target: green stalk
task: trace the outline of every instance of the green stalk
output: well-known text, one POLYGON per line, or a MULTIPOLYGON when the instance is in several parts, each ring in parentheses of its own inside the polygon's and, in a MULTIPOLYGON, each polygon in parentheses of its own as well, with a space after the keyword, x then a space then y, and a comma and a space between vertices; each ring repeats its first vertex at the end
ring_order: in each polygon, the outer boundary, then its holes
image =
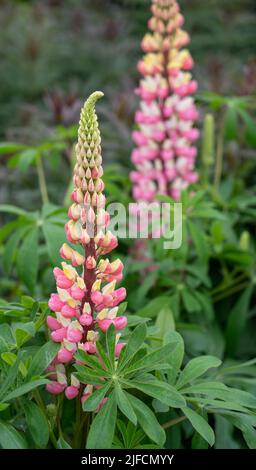
POLYGON ((76 153, 75 148, 76 150, 76 144, 73 144, 72 148, 71 159, 70 166, 71 164, 72 174, 71 179, 67 190, 65 195, 63 203, 64 207, 68 207, 70 203, 70 198, 73 188, 73 169, 76 163, 76 153))
POLYGON ((213 302, 215 303, 226 298, 227 297, 236 293, 244 289, 248 286, 248 282, 245 283, 237 285, 239 286, 234 286, 233 289, 228 290, 230 291, 225 291, 225 293, 216 297, 217 298, 213 298, 213 302))
POLYGON ((173 426, 187 419, 187 417, 185 416, 181 416, 181 417, 171 420, 163 424, 162 423, 162 428, 164 429, 168 429, 168 428, 173 426))
POLYGON ((224 120, 221 121, 220 128, 217 142, 216 159, 215 169, 214 184, 214 188, 216 192, 217 193, 218 193, 219 187, 221 181, 223 165, 224 145, 224 120))
POLYGON ((40 192, 41 194, 42 200, 44 204, 49 202, 48 192, 46 182, 45 174, 43 166, 42 159, 41 155, 40 154, 36 160, 36 165, 38 176, 40 192))
POLYGON ((81 447, 82 445, 83 433, 81 432, 86 414, 84 417, 81 402, 81 394, 80 392, 78 396, 76 399, 76 419, 74 431, 74 435, 72 443, 72 448, 79 449, 83 447, 81 447))
POLYGON ((233 282, 229 282, 228 284, 222 285, 218 287, 217 287, 210 292, 211 295, 213 296, 223 291, 225 291, 230 288, 235 286, 243 280, 247 278, 248 276, 247 274, 243 273, 242 273, 234 279, 233 278, 233 282))
POLYGON ((63 395, 57 397, 57 415, 56 417, 57 421, 57 425, 59 436, 60 437, 64 436, 63 435, 62 429, 61 426, 61 419, 63 404, 63 395))

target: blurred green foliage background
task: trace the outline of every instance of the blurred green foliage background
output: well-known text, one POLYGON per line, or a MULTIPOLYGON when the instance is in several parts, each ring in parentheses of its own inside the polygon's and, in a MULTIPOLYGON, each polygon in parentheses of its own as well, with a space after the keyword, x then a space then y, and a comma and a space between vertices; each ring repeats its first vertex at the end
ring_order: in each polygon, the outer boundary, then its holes
MULTIPOLYGON (((147 20, 150 16, 150 0, 0 0, 0 93, 1 97, 0 118, 0 139, 33 145, 51 138, 55 133, 56 126, 71 127, 78 119, 81 104, 91 91, 99 88, 105 91, 106 98, 99 111, 102 124, 105 162, 121 162, 124 169, 130 166, 129 155, 131 148, 130 131, 133 121, 133 115, 137 102, 133 92, 138 79, 136 68, 137 61, 141 54, 140 42, 147 28, 147 20)), ((196 63, 195 72, 200 92, 206 89, 221 94, 252 95, 256 88, 256 6, 254 0, 181 0, 180 4, 186 19, 186 28, 192 35, 191 50, 196 63)), ((32 173, 19 177, 7 168, 5 158, 1 158, 0 187, 0 199, 26 206, 28 201, 33 208, 38 206, 37 182, 32 173), (20 194, 17 190, 20 183, 23 189, 20 194)), ((59 152, 51 152, 48 176, 51 193, 55 202, 60 203, 64 187, 68 184, 70 175, 69 168, 70 152, 63 152, 62 171, 59 172, 60 157, 59 152), (58 172, 60 187, 56 187, 56 176, 58 172), (51 188, 51 178, 54 183, 51 188)))
MULTIPOLYGON (((32 133, 32 128, 59 122, 69 123, 74 121, 79 108, 77 100, 85 98, 92 89, 103 88, 113 108, 126 119, 134 105, 128 97, 137 78, 136 63, 141 53, 139 43, 146 29, 146 23, 149 16, 150 0, 46 0, 26 1, 2 0, 0 14, 0 57, 1 93, 0 128, 1 136, 17 134, 25 138, 38 140, 38 136, 32 133)), ((255 87, 256 3, 252 0, 181 0, 180 4, 186 19, 186 28, 192 35, 191 49, 196 65, 196 74, 201 88, 223 93, 251 93, 255 87)))
MULTIPOLYGON (((131 185, 129 178, 133 116, 139 101, 133 92, 140 78, 135 67, 141 55, 140 42, 147 29, 147 21, 150 16, 150 0, 0 0, 0 276, 0 336, 2 375, 9 384, 9 373, 14 378, 11 387, 14 391, 26 379, 18 374, 16 356, 24 346, 27 368, 35 352, 45 341, 44 323, 49 295, 54 289, 52 267, 60 263, 59 248, 65 239, 64 232, 75 153, 74 148, 80 109, 84 101, 93 90, 102 89, 106 95, 97 108, 102 133, 104 177, 108 202, 121 202, 126 206, 131 200, 131 185)), ((256 309, 255 304, 256 268, 255 232, 256 208, 256 126, 255 121, 256 99, 256 0, 179 0, 186 21, 185 28, 191 35, 190 49, 195 62, 194 74, 200 85, 196 98, 200 114, 199 126, 201 133, 197 166, 200 177, 193 194, 189 191, 183 193, 183 243, 181 249, 167 252, 162 247, 162 240, 151 240, 136 252, 133 240, 120 239, 118 252, 125 265, 123 284, 127 289, 129 329, 143 322, 149 322, 147 337, 153 349, 164 342, 166 333, 174 334, 182 349, 178 356, 179 370, 183 357, 182 340, 173 329, 181 334, 185 342, 184 364, 191 358, 201 361, 199 355, 214 355, 223 360, 223 365, 215 377, 224 385, 237 387, 233 403, 221 404, 222 412, 208 418, 216 433, 216 448, 256 448, 255 411, 250 416, 239 413, 243 404, 256 410, 255 398, 242 393, 255 393, 256 376, 255 341, 256 309)), ((0 427, 0 445, 6 448, 5 431, 12 431, 19 447, 28 446, 23 441, 24 430, 31 446, 30 420, 16 413, 17 407, 15 402, 13 408, 0 407, 5 414, 7 428, 0 427)), ((166 448, 200 448, 208 446, 182 417, 181 425, 168 427, 166 448)), ((162 408, 156 403, 153 410, 160 415, 160 423, 176 421, 179 414, 162 408)), ((74 409, 68 404, 64 410, 64 425, 70 437, 70 423, 77 422, 74 409)), ((32 433, 36 446, 47 447, 48 439, 46 422, 46 435, 32 433)), ((30 395, 28 399, 33 411, 35 404, 30 395)), ((52 445, 62 449, 62 441, 52 445)), ((132 429, 124 423, 127 435, 132 429)), ((46 354, 43 345, 38 354, 46 354)), ((205 418, 205 407, 202 401, 202 411, 205 418)))

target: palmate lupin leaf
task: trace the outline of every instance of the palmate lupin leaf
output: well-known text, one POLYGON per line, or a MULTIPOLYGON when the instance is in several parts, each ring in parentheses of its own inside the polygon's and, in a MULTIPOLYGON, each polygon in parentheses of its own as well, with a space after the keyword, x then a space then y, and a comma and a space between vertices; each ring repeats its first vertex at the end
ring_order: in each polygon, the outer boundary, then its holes
POLYGON ((86 411, 96 411, 103 398, 107 399, 103 408, 99 411, 89 434, 88 447, 102 448, 102 442, 100 438, 102 426, 107 428, 109 438, 104 441, 106 446, 111 447, 113 432, 113 420, 109 424, 103 423, 108 414, 117 410, 135 426, 139 424, 147 436, 159 446, 163 446, 165 439, 165 432, 148 405, 135 395, 144 393, 147 402, 153 398, 173 409, 178 417, 182 414, 211 447, 214 443, 214 433, 207 421, 207 413, 226 413, 241 428, 242 415, 249 418, 256 407, 256 399, 249 393, 228 387, 216 379, 216 369, 222 363, 218 358, 211 356, 204 356, 193 359, 186 365, 184 369, 180 370, 184 351, 182 338, 177 332, 167 333, 165 340, 166 344, 159 349, 151 351, 145 344, 146 334, 146 326, 142 324, 134 329, 120 355, 118 363, 113 369, 113 361, 109 361, 109 354, 113 348, 114 328, 110 327, 104 345, 98 340, 97 345, 98 357, 91 357, 81 352, 77 353, 76 357, 83 365, 77 363, 76 367, 79 380, 85 383, 93 383, 97 381, 100 387, 84 403, 82 408, 86 411), (200 410, 205 410, 204 417, 200 410))

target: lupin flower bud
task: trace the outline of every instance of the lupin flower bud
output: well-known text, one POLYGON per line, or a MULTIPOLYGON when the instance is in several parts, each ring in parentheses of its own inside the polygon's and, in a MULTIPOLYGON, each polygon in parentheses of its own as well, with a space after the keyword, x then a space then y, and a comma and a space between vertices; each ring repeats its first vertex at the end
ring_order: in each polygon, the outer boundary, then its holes
MULTIPOLYGON (((110 263, 108 259, 97 259, 114 249, 118 243, 116 237, 106 228, 109 222, 109 215, 105 210, 105 197, 102 193, 104 184, 101 178, 103 174, 101 151, 101 141, 97 118, 95 111, 95 103, 104 93, 96 92, 89 97, 81 111, 76 150, 76 163, 74 171, 74 188, 71 198, 73 202, 68 212, 69 220, 65 227, 68 241, 82 247, 84 255, 75 250, 68 244, 64 243, 60 250, 61 257, 65 260, 62 264, 62 269, 56 267, 53 272, 56 280, 57 293, 51 295, 48 306, 56 315, 47 317, 47 326, 51 331, 50 336, 53 341, 60 344, 60 348, 55 358, 49 367, 51 383, 46 387, 49 392, 56 394, 65 392, 66 398, 70 400, 80 395, 83 402, 92 393, 93 387, 81 385, 72 373, 72 364, 75 360, 74 355, 79 348, 89 354, 97 354, 97 343, 99 331, 106 332, 112 323, 118 332, 128 324, 125 316, 118 316, 118 305, 126 298, 126 292, 124 288, 116 288, 116 283, 122 279, 123 265, 119 259, 110 263), (77 273, 76 266, 82 266, 82 274, 77 273), (70 365, 66 373, 65 368, 66 363, 70 365)), ((125 343, 117 343, 121 334, 117 333, 116 358, 119 354, 125 343)))
POLYGON ((60 249, 60 254, 63 259, 72 261, 72 265, 75 266, 83 265, 85 261, 85 258, 81 254, 74 250, 68 245, 65 242, 60 249))
POLYGON ((198 177, 194 169, 197 150, 194 144, 199 136, 198 130, 193 127, 194 122, 199 117, 192 96, 197 89, 197 83, 193 80, 190 72, 193 67, 193 60, 188 50, 182 48, 189 43, 189 35, 181 29, 185 18, 180 14, 177 0, 153 0, 151 9, 153 16, 149 21, 148 26, 151 32, 146 34, 141 45, 145 54, 143 58, 138 64, 138 69, 142 77, 139 87, 134 91, 141 99, 140 108, 135 115, 135 121, 138 129, 134 131, 132 136, 136 147, 132 153, 131 159, 136 168, 131 174, 134 199, 139 202, 151 202, 155 200, 157 194, 171 195, 177 201, 182 191, 192 183, 196 182, 198 177))

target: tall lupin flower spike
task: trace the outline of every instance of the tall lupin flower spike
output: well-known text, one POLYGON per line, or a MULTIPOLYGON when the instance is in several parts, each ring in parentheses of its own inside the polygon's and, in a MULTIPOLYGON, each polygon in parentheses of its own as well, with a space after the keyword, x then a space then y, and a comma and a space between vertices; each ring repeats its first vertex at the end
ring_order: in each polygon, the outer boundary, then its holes
MULTIPOLYGON (((74 190, 71 197, 73 202, 68 212, 69 220, 65 227, 68 242, 82 246, 82 254, 66 243, 60 248, 60 255, 65 260, 62 264, 62 269, 56 267, 53 272, 56 280, 57 288, 57 293, 51 295, 48 306, 56 315, 47 317, 47 324, 51 332, 51 339, 61 345, 56 357, 48 369, 52 380, 47 386, 49 392, 57 394, 65 390, 65 394, 68 399, 75 398, 79 393, 83 394, 82 399, 86 399, 92 391, 92 386, 87 386, 82 390, 79 382, 71 372, 70 376, 66 373, 65 364, 74 362, 74 355, 79 347, 89 354, 97 354, 96 346, 99 330, 106 332, 110 324, 114 324, 116 331, 124 328, 127 322, 126 317, 122 316, 117 317, 118 305, 126 296, 125 287, 115 289, 116 285, 122 278, 123 263, 118 259, 112 262, 107 259, 99 258, 113 250, 118 244, 116 237, 107 229, 109 221, 109 215, 105 210, 104 184, 101 178, 103 174, 101 151, 101 140, 95 108, 96 101, 103 96, 103 92, 95 92, 89 97, 81 111, 76 150, 76 157, 77 161, 74 170, 74 190)), ((116 347, 116 356, 118 356, 124 343, 118 343, 116 347)))
POLYGON ((133 132, 133 139, 136 145, 131 158, 137 170, 131 173, 131 179, 133 183, 133 196, 136 201, 152 202, 157 194, 171 195, 174 199, 178 200, 181 192, 190 184, 196 182, 197 176, 194 167, 197 150, 193 143, 199 138, 199 131, 193 127, 194 121, 199 117, 191 95, 197 90, 197 83, 192 79, 190 71, 193 67, 193 60, 188 50, 182 48, 190 42, 189 35, 181 29, 185 19, 180 13, 178 3, 174 0, 153 0, 151 9, 153 16, 149 21, 148 25, 152 33, 147 33, 142 42, 142 48, 145 53, 144 57, 138 64, 138 69, 142 77, 139 87, 135 92, 141 99, 140 109, 136 112, 135 119, 138 129, 133 132))

